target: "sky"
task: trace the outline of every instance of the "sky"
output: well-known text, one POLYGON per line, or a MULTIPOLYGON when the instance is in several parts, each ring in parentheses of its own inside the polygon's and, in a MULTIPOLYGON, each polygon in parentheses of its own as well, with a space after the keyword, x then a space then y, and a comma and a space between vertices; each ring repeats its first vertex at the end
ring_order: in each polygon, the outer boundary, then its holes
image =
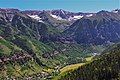
POLYGON ((16 8, 22 10, 50 10, 57 9, 61 9, 69 11, 78 12, 97 12, 101 10, 105 10, 110 11, 116 9, 120 9, 120 0, 0 0, 0 8, 16 8))

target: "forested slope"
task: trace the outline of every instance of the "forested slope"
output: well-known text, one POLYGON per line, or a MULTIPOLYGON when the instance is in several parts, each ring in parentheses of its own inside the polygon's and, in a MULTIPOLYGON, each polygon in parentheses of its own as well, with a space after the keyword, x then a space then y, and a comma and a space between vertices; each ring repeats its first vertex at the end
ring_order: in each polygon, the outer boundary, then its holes
POLYGON ((107 52, 96 57, 93 61, 89 62, 84 65, 73 71, 69 71, 61 74, 57 77, 56 76, 55 80, 119 80, 120 78, 120 44, 116 44, 118 45, 114 45, 114 48, 112 48, 107 52))

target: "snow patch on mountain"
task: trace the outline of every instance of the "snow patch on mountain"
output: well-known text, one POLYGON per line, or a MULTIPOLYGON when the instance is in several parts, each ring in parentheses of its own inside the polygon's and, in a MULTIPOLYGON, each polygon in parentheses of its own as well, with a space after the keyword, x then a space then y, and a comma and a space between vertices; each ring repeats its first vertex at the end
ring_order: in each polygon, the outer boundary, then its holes
POLYGON ((79 16, 75 16, 72 18, 76 19, 80 19, 84 16, 80 15, 77 15, 79 16))
POLYGON ((42 22, 43 22, 42 19, 43 18, 41 18, 37 15, 27 15, 30 17, 37 20, 37 21, 42 22))
POLYGON ((94 15, 92 14, 88 14, 90 15, 86 15, 86 17, 90 17, 94 15))
POLYGON ((111 11, 114 13, 118 13, 118 11, 116 10, 111 11))
POLYGON ((50 14, 52 17, 58 20, 64 20, 59 16, 55 16, 57 15, 50 14))
POLYGON ((73 20, 77 20, 82 18, 84 16, 80 15, 75 15, 77 16, 71 16, 67 19, 70 21, 73 20))

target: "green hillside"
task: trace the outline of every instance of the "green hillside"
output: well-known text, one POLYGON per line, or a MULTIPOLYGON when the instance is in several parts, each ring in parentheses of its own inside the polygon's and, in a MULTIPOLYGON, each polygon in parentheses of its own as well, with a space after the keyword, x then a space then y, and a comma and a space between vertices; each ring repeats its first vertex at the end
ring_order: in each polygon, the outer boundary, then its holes
POLYGON ((16 35, 10 40, 5 40, 2 36, 0 39, 0 59, 2 60, 1 64, 2 64, 0 68, 1 70, 0 78, 3 79, 9 78, 10 79, 16 78, 17 79, 25 79, 30 77, 31 75, 33 80, 35 78, 37 79, 48 78, 50 75, 51 77, 56 75, 60 73, 55 71, 62 69, 61 68, 67 65, 84 62, 88 61, 85 58, 89 56, 91 56, 91 51, 87 50, 89 51, 84 52, 84 51, 80 45, 76 44, 65 44, 58 42, 54 42, 44 43, 32 38, 29 38, 25 36, 20 36, 16 35), (44 76, 41 76, 42 75, 44 76))
POLYGON ((114 47, 110 49, 109 50, 109 51, 96 57, 95 59, 90 62, 86 63, 85 65, 81 66, 78 68, 74 70, 71 70, 70 72, 70 70, 63 73, 56 77, 55 80, 119 80, 120 78, 120 65, 119 67, 120 63, 119 61, 120 59, 120 44, 115 45, 117 46, 114 45, 114 47))
POLYGON ((55 43, 43 43, 34 39, 23 36, 18 36, 16 34, 12 40, 6 40, 2 37, 1 36, 0 43, 1 45, 0 50, 1 59, 0 57, 1 61, 2 59, 1 65, 2 63, 0 70, 1 68, 1 72, 0 77, 2 79, 7 79, 5 78, 11 79, 16 78, 16 79, 20 78, 21 79, 25 79, 29 77, 31 75, 33 80, 35 78, 38 79, 46 78, 51 75, 52 76, 53 76, 57 73, 55 71, 60 69, 60 68, 69 64, 79 63, 81 62, 85 62, 84 58, 88 56, 92 56, 89 54, 84 54, 83 50, 82 49, 79 45, 75 44, 71 44, 55 43), (42 73, 45 76, 41 76, 42 73), (36 77, 39 76, 40 78, 36 77), (75 57, 78 56, 77 58, 75 57), (23 58, 18 58, 21 57, 23 58), (33 79, 33 75, 34 77, 33 79), (17 56, 19 57, 16 57, 17 56))
MULTIPOLYGON (((61 35, 62 33, 54 26, 45 22, 39 22, 36 20, 29 17, 30 16, 17 12, 19 13, 14 13, 11 21, 5 20, 9 17, 0 15, 0 65, 0 78, 1 80, 12 79, 18 79, 16 80, 22 79, 22 80, 26 79, 39 80, 52 79, 52 78, 60 73, 61 69, 62 68, 66 66, 75 64, 80 63, 84 63, 90 60, 90 58, 87 58, 93 56, 93 53, 99 53, 104 50, 105 47, 101 45, 91 46, 84 46, 77 43, 68 38, 63 38, 65 37, 61 35)), ((64 22, 60 23, 61 24, 64 22)))

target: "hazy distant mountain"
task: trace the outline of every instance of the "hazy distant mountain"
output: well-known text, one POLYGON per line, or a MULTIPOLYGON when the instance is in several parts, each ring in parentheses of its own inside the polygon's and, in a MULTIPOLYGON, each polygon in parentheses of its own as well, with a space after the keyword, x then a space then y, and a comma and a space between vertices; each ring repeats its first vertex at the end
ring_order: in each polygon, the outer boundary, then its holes
POLYGON ((32 17, 32 18, 41 20, 50 24, 57 27, 58 29, 63 30, 67 28, 69 27, 67 26, 69 26, 77 20, 82 18, 84 16, 88 16, 90 14, 94 14, 92 13, 79 13, 81 12, 76 13, 62 10, 61 9, 59 10, 54 10, 48 11, 50 10, 46 11, 45 10, 43 11, 22 11, 22 13, 26 14, 32 17))
POLYGON ((49 11, 48 9, 48 11, 42 10, 44 11, 33 10, 29 10, 21 11, 17 9, 0 9, 1 14, 2 13, 6 13, 4 15, 6 14, 8 17, 10 21, 12 17, 13 17, 14 13, 18 13, 19 12, 25 14, 34 19, 38 20, 40 22, 44 22, 49 23, 49 24, 54 26, 61 30, 63 30, 67 28, 69 27, 67 26, 69 26, 77 20, 82 18, 82 17, 91 14, 89 13, 79 13, 81 12, 77 13, 65 11, 60 9, 61 10, 53 10, 49 11))

